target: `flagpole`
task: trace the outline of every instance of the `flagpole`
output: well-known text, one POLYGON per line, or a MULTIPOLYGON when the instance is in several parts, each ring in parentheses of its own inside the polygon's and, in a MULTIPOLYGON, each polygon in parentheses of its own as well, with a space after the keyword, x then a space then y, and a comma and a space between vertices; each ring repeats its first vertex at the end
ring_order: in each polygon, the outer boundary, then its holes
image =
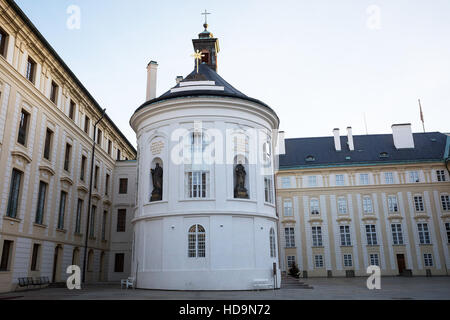
POLYGON ((422 110, 421 102, 420 99, 418 99, 420 111, 420 116, 422 123, 423 127, 423 131, 424 133, 426 132, 425 129, 424 122, 424 118, 422 110))

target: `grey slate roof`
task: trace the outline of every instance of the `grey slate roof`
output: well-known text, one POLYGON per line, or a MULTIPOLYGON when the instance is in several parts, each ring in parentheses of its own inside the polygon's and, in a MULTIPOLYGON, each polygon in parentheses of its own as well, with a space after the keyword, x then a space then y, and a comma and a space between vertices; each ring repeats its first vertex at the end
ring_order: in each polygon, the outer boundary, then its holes
POLYGON ((415 145, 415 149, 403 149, 397 150, 394 145, 392 134, 364 135, 354 135, 354 142, 355 150, 350 152, 347 142, 347 136, 341 136, 341 143, 342 151, 339 152, 335 150, 334 141, 334 137, 322 137, 304 138, 286 139, 285 144, 286 154, 279 157, 280 170, 292 168, 334 166, 364 165, 375 164, 414 162, 444 161, 444 156, 448 156, 448 151, 450 139, 447 135, 437 132, 432 132, 428 133, 414 133, 413 136, 415 145), (310 162, 306 160, 308 156, 313 156, 315 160, 310 162), (387 157, 381 158, 380 153, 387 153, 387 157), (350 160, 345 158, 350 156, 350 160))
MULTIPOLYGON (((274 111, 266 104, 259 100, 249 97, 236 89, 226 81, 216 72, 205 64, 200 64, 198 74, 196 68, 186 77, 184 78, 183 82, 190 81, 215 81, 215 86, 224 86, 224 91, 208 90, 197 90, 177 92, 171 93, 171 90, 168 91, 156 98, 146 102, 137 109, 136 112, 145 107, 157 102, 176 98, 200 96, 213 96, 237 98, 257 103, 267 108, 276 115, 274 111)), ((181 87, 178 83, 174 88, 181 87)))

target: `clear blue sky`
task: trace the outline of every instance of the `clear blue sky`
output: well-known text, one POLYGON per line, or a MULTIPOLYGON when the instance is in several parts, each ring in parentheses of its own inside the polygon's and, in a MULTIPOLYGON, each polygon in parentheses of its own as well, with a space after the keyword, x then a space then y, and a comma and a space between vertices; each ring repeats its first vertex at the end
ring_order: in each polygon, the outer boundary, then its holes
POLYGON ((173 86, 177 75, 186 75, 193 70, 194 63, 190 55, 193 51, 191 40, 202 31, 203 17, 199 14, 206 9, 213 13, 209 18, 209 30, 220 39, 219 74, 240 91, 269 104, 277 113, 281 120, 280 129, 285 130, 288 137, 331 136, 333 128, 339 127, 343 132, 348 125, 354 127, 354 134, 365 134, 364 117, 365 112, 369 133, 390 133, 392 123, 412 122, 414 132, 422 131, 417 99, 421 97, 427 131, 449 132, 450 106, 450 1, 365 0, 263 1, 221 1, 75 0, 17 0, 18 4, 72 70, 134 145, 135 136, 128 122, 135 109, 145 101, 146 66, 151 59, 159 62, 157 95, 163 93, 173 86), (67 7, 74 4, 81 8, 81 30, 70 30, 66 27, 67 7), (369 5, 376 5, 380 11, 378 29, 368 28, 368 23, 373 26, 374 12, 367 12, 369 5))

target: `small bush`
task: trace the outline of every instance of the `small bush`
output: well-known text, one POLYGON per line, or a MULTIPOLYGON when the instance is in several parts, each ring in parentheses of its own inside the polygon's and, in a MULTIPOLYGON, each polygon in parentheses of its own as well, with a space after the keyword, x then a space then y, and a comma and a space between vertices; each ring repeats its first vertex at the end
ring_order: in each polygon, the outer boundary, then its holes
POLYGON ((300 278, 299 277, 300 270, 298 268, 296 263, 293 263, 292 267, 289 270, 289 275, 290 275, 296 278, 300 278))

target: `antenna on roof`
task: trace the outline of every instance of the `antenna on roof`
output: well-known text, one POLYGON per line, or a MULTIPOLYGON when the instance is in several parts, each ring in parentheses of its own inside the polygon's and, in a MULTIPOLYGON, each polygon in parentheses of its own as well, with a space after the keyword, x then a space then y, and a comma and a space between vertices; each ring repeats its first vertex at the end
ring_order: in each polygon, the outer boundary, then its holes
POLYGON ((420 99, 418 99, 420 111, 420 117, 422 122, 423 128, 424 133, 425 133, 424 118, 422 110, 421 102, 420 99))
POLYGON ((363 113, 364 117, 364 121, 366 133, 366 135, 368 135, 368 131, 367 126, 366 116, 365 112, 363 113))

